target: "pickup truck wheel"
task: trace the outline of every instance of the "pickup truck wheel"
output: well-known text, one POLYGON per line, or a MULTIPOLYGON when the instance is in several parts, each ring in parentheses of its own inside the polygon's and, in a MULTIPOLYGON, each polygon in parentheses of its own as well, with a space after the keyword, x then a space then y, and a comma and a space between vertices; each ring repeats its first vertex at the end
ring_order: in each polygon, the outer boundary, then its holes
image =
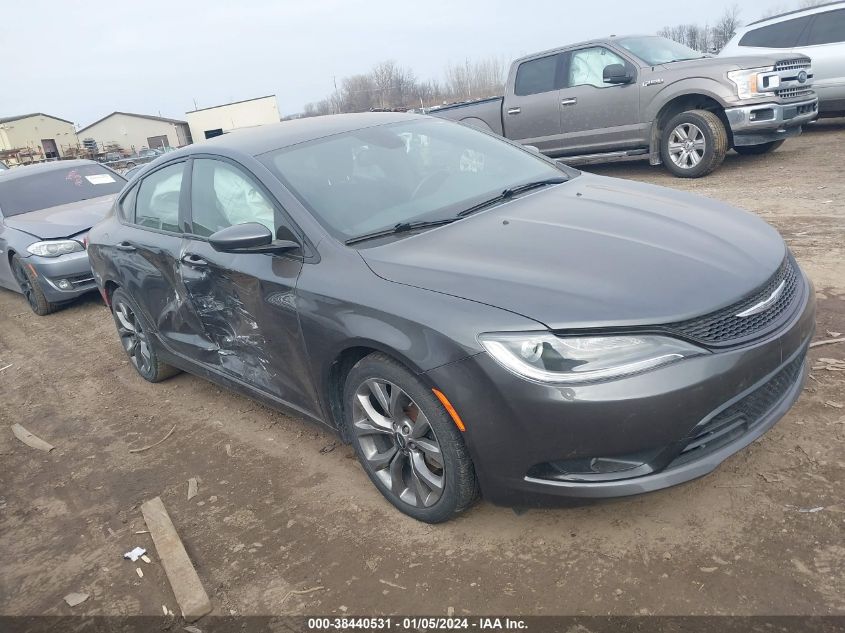
POLYGON ((739 146, 733 147, 738 154, 745 155, 761 155, 775 150, 783 144, 784 140, 779 140, 757 145, 745 146, 739 146))
POLYGON ((723 161, 728 149, 728 139, 724 125, 716 114, 705 110, 691 110, 679 114, 672 118, 664 128, 661 139, 661 157, 668 170, 677 177, 695 178, 707 175, 719 166, 723 161))

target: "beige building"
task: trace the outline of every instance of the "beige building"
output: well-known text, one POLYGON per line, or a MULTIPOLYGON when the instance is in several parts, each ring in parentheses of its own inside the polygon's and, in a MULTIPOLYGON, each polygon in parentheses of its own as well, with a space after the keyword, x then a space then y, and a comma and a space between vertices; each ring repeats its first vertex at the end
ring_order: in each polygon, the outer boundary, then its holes
POLYGON ((134 153, 144 148, 180 147, 191 143, 191 137, 187 122, 163 117, 122 112, 113 112, 105 117, 79 130, 77 135, 81 143, 89 139, 96 141, 98 149, 102 151, 109 146, 118 146, 126 152, 134 153))
POLYGON ((253 127, 270 123, 278 123, 280 118, 275 95, 262 97, 190 111, 186 115, 192 137, 197 142, 240 128, 253 127))
POLYGON ((33 113, 24 115, 8 117, 0 117, 0 151, 6 155, 6 159, 11 163, 37 161, 53 158, 59 158, 73 152, 79 145, 74 125, 72 122, 42 113, 33 113))

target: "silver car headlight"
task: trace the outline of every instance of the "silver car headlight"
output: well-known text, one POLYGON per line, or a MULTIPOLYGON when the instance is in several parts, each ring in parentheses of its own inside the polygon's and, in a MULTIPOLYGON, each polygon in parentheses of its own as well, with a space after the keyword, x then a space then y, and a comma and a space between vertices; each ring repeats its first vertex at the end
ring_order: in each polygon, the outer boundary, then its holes
POLYGON ((35 242, 27 247, 28 253, 43 257, 55 257, 85 250, 81 243, 74 240, 50 240, 46 241, 35 242))
POLYGON ((548 332, 526 332, 522 333, 489 333, 480 335, 479 340, 486 351, 499 363, 514 374, 537 382, 557 384, 578 383, 603 380, 629 375, 670 363, 680 359, 710 353, 703 349, 678 339, 655 335, 567 336, 557 336, 548 332))
POLYGON ((767 67, 729 71, 727 75, 731 82, 736 86, 737 94, 740 99, 747 99, 770 96, 775 89, 779 87, 780 83, 779 75, 773 72, 775 67, 767 67))

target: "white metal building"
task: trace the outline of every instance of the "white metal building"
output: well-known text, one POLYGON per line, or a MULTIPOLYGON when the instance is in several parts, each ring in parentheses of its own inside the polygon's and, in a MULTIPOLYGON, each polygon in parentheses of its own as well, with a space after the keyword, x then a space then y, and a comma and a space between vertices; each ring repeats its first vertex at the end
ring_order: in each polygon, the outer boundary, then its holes
POLYGON ((186 112, 186 116, 194 142, 199 142, 239 128, 253 127, 270 123, 279 123, 280 117, 275 94, 262 97, 204 108, 186 112))
MULTIPOLYGON (((71 148, 78 148, 78 140, 73 122, 42 113, 33 113, 18 116, 0 117, 0 151, 21 153, 21 161, 26 154, 28 160, 37 161, 65 156, 71 148)), ((16 162, 17 158, 11 157, 9 162, 16 162)))
POLYGON ((101 151, 108 146, 120 146, 124 151, 133 153, 145 148, 156 149, 166 147, 179 147, 192 143, 189 127, 186 121, 156 116, 116 111, 81 129, 77 133, 79 140, 94 139, 101 151))

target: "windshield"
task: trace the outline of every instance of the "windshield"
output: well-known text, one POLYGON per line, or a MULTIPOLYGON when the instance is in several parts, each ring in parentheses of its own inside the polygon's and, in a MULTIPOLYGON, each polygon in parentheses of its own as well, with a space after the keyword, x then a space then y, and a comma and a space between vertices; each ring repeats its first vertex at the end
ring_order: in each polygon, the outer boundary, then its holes
POLYGON ((6 218, 13 216, 119 192, 126 182, 122 177, 100 166, 92 164, 45 171, 28 167, 21 167, 14 171, 14 177, 0 180, 0 210, 6 218), (32 173, 27 175, 18 175, 22 171, 32 168, 32 173))
POLYGON ((519 185, 538 180, 566 177, 574 173, 562 171, 541 158, 489 135, 462 125, 426 118, 351 131, 300 144, 265 154, 262 160, 334 236, 344 240, 410 222, 431 221, 454 217, 461 211, 519 185))
POLYGON ((635 37, 621 38, 615 41, 624 48, 650 65, 656 65, 705 57, 703 54, 675 41, 660 36, 649 36, 647 37, 635 37))

